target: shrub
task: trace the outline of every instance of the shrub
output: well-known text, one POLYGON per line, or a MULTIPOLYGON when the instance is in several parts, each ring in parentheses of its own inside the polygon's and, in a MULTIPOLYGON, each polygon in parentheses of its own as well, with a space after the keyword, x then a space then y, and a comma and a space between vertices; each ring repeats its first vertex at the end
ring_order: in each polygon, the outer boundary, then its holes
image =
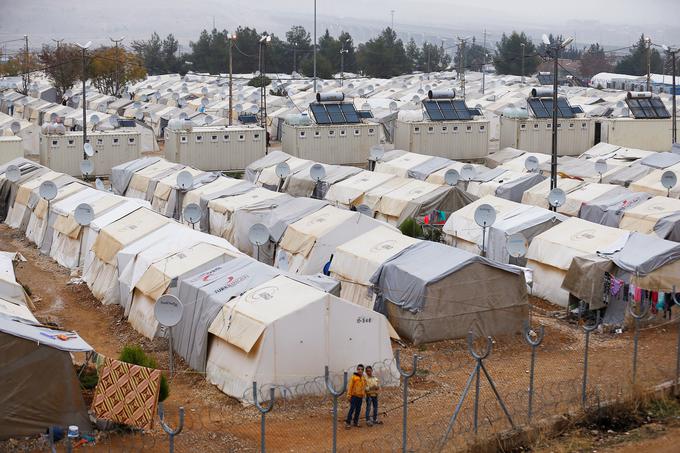
POLYGON ((399 227, 400 231, 405 235, 414 238, 419 238, 423 236, 423 231, 421 226, 417 223, 415 219, 411 218, 407 218, 399 227))
MULTIPOLYGON (((122 350, 119 356, 120 361, 149 368, 157 369, 158 367, 156 360, 152 357, 148 356, 141 348, 140 346, 134 345, 127 345, 122 350)), ((164 401, 170 395, 169 385, 165 376, 166 375, 161 375, 159 398, 160 402, 164 401)))
POLYGON ((268 86, 271 82, 271 79, 265 75, 258 75, 251 79, 248 83, 249 86, 260 88, 264 86, 264 87, 268 86))

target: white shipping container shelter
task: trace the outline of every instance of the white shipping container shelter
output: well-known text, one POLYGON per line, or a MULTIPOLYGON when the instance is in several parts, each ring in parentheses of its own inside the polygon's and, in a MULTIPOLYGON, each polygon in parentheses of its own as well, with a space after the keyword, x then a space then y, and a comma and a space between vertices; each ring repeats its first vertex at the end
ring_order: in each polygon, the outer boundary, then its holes
MULTIPOLYGON (((93 162, 94 170, 91 176, 99 176, 110 175, 112 167, 139 158, 141 154, 141 135, 138 131, 117 129, 110 131, 88 131, 87 138, 94 151, 94 156, 87 158, 93 162)), ((54 170, 74 176, 82 176, 80 164, 84 158, 82 131, 69 132, 62 135, 58 134, 46 134, 40 133, 40 163, 54 170)))
POLYGON ((380 144, 381 138, 380 124, 366 123, 335 125, 292 125, 284 122, 282 129, 282 151, 295 157, 331 164, 366 166, 369 155, 370 147, 380 144))
POLYGON ((18 136, 0 136, 0 165, 4 164, 12 160, 17 158, 24 157, 24 151, 22 143, 22 138, 18 136))
POLYGON ((265 131, 260 126, 209 127, 194 127, 190 130, 165 127, 165 158, 171 161, 207 171, 216 170, 224 171, 243 170, 252 162, 265 156, 266 136, 265 131))
POLYGON ((670 151, 672 144, 672 119, 640 119, 620 117, 621 118, 610 118, 596 119, 594 126, 594 140, 597 142, 603 142, 624 147, 641 149, 651 151, 670 151))
MULTIPOLYGON (((500 140, 500 149, 508 147, 535 153, 551 154, 552 145, 552 119, 524 118, 512 118, 501 115, 500 120, 501 135, 500 140)), ((577 156, 594 146, 594 119, 585 117, 566 119, 558 119, 558 156, 577 156)))
POLYGON ((394 144, 395 148, 417 153, 443 157, 454 160, 479 160, 487 157, 489 145, 489 120, 480 118, 467 121, 409 121, 397 120, 396 123, 394 144))

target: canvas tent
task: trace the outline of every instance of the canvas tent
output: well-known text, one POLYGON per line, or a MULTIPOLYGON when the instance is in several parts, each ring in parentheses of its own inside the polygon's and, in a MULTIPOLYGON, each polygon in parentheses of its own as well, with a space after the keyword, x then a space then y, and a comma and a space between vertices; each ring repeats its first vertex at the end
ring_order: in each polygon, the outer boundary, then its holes
POLYGON ((41 166, 41 165, 23 158, 18 158, 0 166, 0 221, 5 221, 9 211, 14 202, 18 188, 20 185, 49 171, 46 167, 41 166), (21 175, 20 179, 15 182, 9 181, 6 177, 6 170, 11 165, 15 165, 20 169, 21 175))
POLYGON ((385 224, 357 212, 343 210, 330 206, 326 206, 321 209, 303 217, 297 221, 289 225, 282 237, 276 252, 275 266, 295 274, 312 274, 322 272, 325 265, 330 259, 336 247, 366 232, 385 224))
POLYGON ((376 310, 385 313, 390 322, 400 336, 411 341, 416 345, 428 342, 464 337, 472 328, 484 335, 501 335, 520 331, 529 314, 524 274, 520 268, 491 261, 465 251, 437 243, 424 241, 403 250, 383 263, 370 278, 376 293, 376 310))
POLYGON ((295 394, 324 392, 322 387, 302 386, 323 372, 324 366, 328 366, 330 373, 338 373, 352 368, 359 362, 373 365, 384 383, 391 382, 396 374, 390 342, 388 323, 384 316, 338 298, 282 275, 252 288, 225 303, 211 324, 207 364, 207 379, 227 394, 248 401, 252 400, 252 382, 265 383, 283 393, 284 388, 295 389, 295 394))
POLYGON ((480 198, 486 195, 493 195, 513 201, 520 202, 525 191, 545 180, 545 177, 537 173, 523 173, 511 171, 498 167, 476 175, 468 184, 466 190, 469 193, 480 198))
POLYGON ((524 205, 493 196, 486 196, 451 214, 443 228, 444 242, 448 244, 478 255, 482 249, 482 237, 483 229, 475 221, 474 216, 477 208, 483 204, 491 205, 496 212, 496 221, 487 229, 484 241, 484 246, 487 258, 498 262, 524 265, 526 260, 522 257, 518 258, 511 257, 507 249, 507 239, 511 234, 521 233, 530 245, 534 237, 558 224, 567 218, 562 215, 536 206, 524 205))
POLYGON ((345 243, 339 245, 335 250, 330 269, 330 275, 341 282, 341 291, 340 296, 344 299, 373 310, 374 300, 369 279, 381 264, 404 249, 420 242, 419 240, 403 235, 399 232, 385 227, 378 227, 363 234, 345 243))
POLYGON ((233 239, 233 214, 239 209, 256 204, 276 204, 278 199, 283 199, 288 196, 282 193, 276 192, 259 187, 256 187, 251 190, 231 196, 227 196, 211 199, 207 204, 209 212, 209 221, 210 233, 225 238, 231 242, 233 239))
POLYGON ((562 283, 572 261, 576 257, 594 254, 619 242, 627 240, 629 232, 610 227, 600 225, 577 218, 571 218, 535 237, 529 247, 527 255, 527 266, 533 270, 533 294, 554 304, 566 307, 569 301, 569 294, 562 287, 562 283))
POLYGON ((627 210, 623 214, 619 227, 626 230, 633 231, 645 234, 654 234, 663 239, 680 242, 680 200, 661 196, 655 196, 627 210))
POLYGON ((385 184, 389 181, 394 181, 401 185, 405 184, 407 181, 390 174, 378 173, 364 170, 357 174, 335 184, 330 187, 325 196, 325 199, 334 205, 348 209, 353 206, 358 206, 364 202, 364 195, 368 192, 385 184))

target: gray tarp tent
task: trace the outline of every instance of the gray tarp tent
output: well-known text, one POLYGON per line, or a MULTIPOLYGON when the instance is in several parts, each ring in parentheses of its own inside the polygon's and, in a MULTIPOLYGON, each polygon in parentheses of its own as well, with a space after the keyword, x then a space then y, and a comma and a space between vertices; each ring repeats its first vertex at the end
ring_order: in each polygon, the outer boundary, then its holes
POLYGON ((16 165, 21 170, 21 177, 18 181, 14 182, 9 181, 6 177, 0 180, 0 221, 5 221, 10 207, 13 205, 18 186, 49 171, 48 168, 36 163, 23 158, 17 158, 0 166, 0 175, 5 175, 7 168, 11 165, 16 165))
POLYGON ((265 156, 253 162, 246 167, 245 172, 245 180, 253 183, 257 182, 260 174, 263 169, 276 165, 289 159, 292 156, 279 150, 275 151, 272 151, 265 156))
POLYGON ((529 173, 527 175, 502 184, 496 189, 495 195, 499 197, 520 203, 522 201, 522 197, 525 191, 542 182, 546 177, 537 173, 529 173))
POLYGON ((623 187, 619 187, 591 201, 583 203, 580 208, 579 217, 597 224, 618 228, 622 217, 625 210, 633 207, 651 198, 651 195, 641 192, 633 192, 623 187))
POLYGON ((0 315, 0 409, 0 439, 41 434, 51 426, 62 426, 77 425, 84 432, 90 432, 90 420, 82 395, 78 378, 73 367, 70 352, 88 352, 93 349, 76 334, 33 325, 26 321, 0 315), (71 338, 65 342, 54 337, 59 334, 66 334, 71 338))
POLYGON ((407 248, 381 265, 370 279, 376 293, 376 310, 385 314, 399 335, 410 340, 415 344, 462 337, 473 327, 485 335, 495 335, 518 332, 528 315, 527 291, 523 271, 518 267, 498 263, 468 252, 441 244, 425 241, 407 248))
POLYGON ((112 167, 111 180, 111 186, 115 194, 123 196, 127 190, 129 184, 134 174, 135 173, 143 169, 160 161, 162 159, 158 157, 144 157, 112 167))
POLYGON ((223 305, 233 298, 280 275, 287 275, 291 278, 330 293, 339 293, 338 281, 322 275, 302 276, 293 276, 247 257, 239 257, 200 273, 180 279, 177 286, 168 290, 183 302, 183 316, 179 324, 173 327, 172 336, 174 350, 185 359, 190 367, 200 372, 205 372, 206 368, 209 336, 208 330, 212 322, 222 309, 223 305))
POLYGON ((356 167, 324 164, 325 172, 325 177, 321 179, 318 184, 311 178, 310 171, 311 165, 289 176, 284 183, 282 190, 290 195, 297 197, 314 197, 318 199, 324 198, 331 185, 346 179, 363 171, 356 167))
POLYGON ((453 162, 449 159, 438 156, 433 156, 432 158, 408 170, 408 177, 421 180, 426 180, 429 175, 451 164, 453 162))

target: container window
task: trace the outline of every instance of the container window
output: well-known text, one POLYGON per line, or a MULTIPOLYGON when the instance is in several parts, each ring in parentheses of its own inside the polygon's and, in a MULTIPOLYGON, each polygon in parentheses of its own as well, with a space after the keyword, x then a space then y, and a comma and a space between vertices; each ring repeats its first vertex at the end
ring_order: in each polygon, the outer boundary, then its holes
POLYGON ((534 124, 534 129, 538 129, 539 128, 539 124, 537 123, 534 124))
POLYGON ((562 124, 561 123, 557 123, 557 127, 559 130, 562 126, 562 124))
POLYGON ((368 131, 368 135, 375 135, 375 129, 373 128, 369 128, 368 131))
POLYGON ((131 145, 135 144, 135 138, 133 137, 129 137, 128 140, 128 144, 131 145))
POLYGON ((180 142, 183 143, 187 143, 188 141, 188 137, 186 136, 181 136, 180 138, 180 142))
POLYGON ((459 128, 458 126, 453 126, 453 131, 454 133, 458 132, 459 128))
POLYGON ((420 132, 420 127, 414 127, 414 132, 415 134, 419 134, 420 132))
POLYGON ((211 142, 217 142, 218 140, 218 136, 216 135, 212 135, 211 138, 211 142))
POLYGON ((52 144, 51 146, 56 148, 57 146, 58 148, 59 144, 58 140, 52 140, 52 144))
POLYGON ((103 145, 103 138, 97 138, 96 141, 96 145, 103 145))
POLYGON ((305 131, 300 131, 299 133, 299 137, 301 138, 305 138, 306 134, 305 131))
POLYGON ((480 125, 479 130, 481 132, 485 130, 485 125, 480 125))
POLYGON ((343 129, 342 128, 339 132, 339 134, 341 137, 345 137, 346 135, 346 131, 343 129))
POLYGON ((546 123, 546 127, 547 129, 551 129, 552 128, 552 124, 550 123, 546 123))
POLYGON ((112 142, 113 144, 113 146, 119 146, 119 138, 113 138, 112 142))
POLYGON ((68 139, 68 146, 70 147, 74 147, 75 145, 75 140, 73 139, 68 139))
POLYGON ((316 138, 320 138, 320 131, 314 131, 314 137, 316 138))
POLYGON ((446 134, 448 130, 448 127, 446 126, 442 126, 441 128, 441 132, 442 134, 446 134))
POLYGON ((354 131, 354 135, 356 136, 360 136, 361 135, 361 131, 359 129, 355 129, 354 131))
POLYGON ((201 135, 196 135, 195 138, 196 143, 200 143, 203 142, 203 136, 201 135))
POLYGON ((254 135, 253 133, 253 140, 255 141, 259 141, 260 137, 260 134, 259 133, 255 133, 254 135))
POLYGON ((434 132, 434 128, 433 126, 429 126, 428 129, 428 133, 432 133, 434 132))
POLYGON ((244 141, 245 139, 245 135, 243 134, 239 134, 239 141, 244 141))
POLYGON ((224 134, 223 137, 223 141, 225 142, 229 142, 230 140, 230 135, 228 134, 224 134))
POLYGON ((334 137, 335 135, 335 130, 330 129, 328 132, 328 136, 330 137, 334 137))
POLYGON ((526 124, 521 124, 520 127, 520 129, 525 130, 526 128, 526 124))
POLYGON ((470 125, 466 126, 466 132, 471 132, 472 130, 472 126, 468 126, 470 125))
POLYGON ((581 124, 582 129, 586 129, 587 127, 587 123, 584 122, 582 123, 581 124))
POLYGON ((574 125, 575 127, 574 123, 569 123, 569 129, 574 129, 574 125))

